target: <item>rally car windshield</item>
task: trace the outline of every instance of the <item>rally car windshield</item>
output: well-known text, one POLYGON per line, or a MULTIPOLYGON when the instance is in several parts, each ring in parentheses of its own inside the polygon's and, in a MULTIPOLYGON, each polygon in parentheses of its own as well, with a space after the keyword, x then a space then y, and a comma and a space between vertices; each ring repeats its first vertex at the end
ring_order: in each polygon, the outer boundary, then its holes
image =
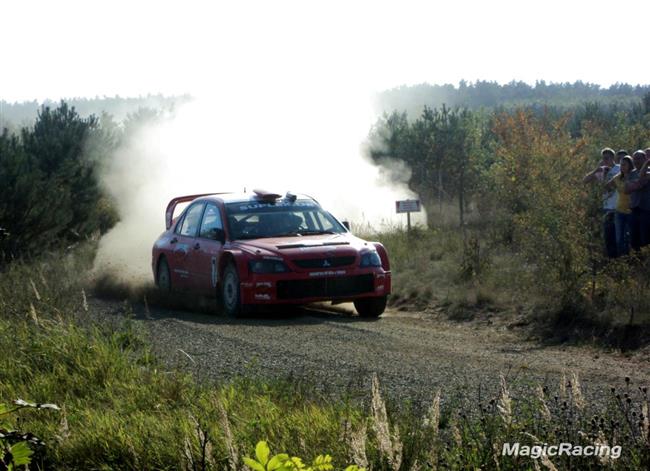
POLYGON ((347 230, 333 217, 312 201, 308 200, 287 201, 283 200, 274 202, 252 201, 226 204, 226 213, 230 231, 230 235, 232 240, 302 235, 343 233, 347 230))

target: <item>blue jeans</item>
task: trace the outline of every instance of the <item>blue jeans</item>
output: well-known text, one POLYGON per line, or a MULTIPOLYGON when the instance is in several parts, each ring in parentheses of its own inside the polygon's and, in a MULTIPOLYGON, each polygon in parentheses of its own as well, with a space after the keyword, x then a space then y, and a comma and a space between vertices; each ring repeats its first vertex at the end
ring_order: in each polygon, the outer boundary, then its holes
POLYGON ((633 249, 638 250, 642 247, 650 244, 650 211, 643 210, 637 207, 632 209, 632 217, 630 223, 630 242, 633 249))
POLYGON ((626 214, 627 213, 616 212, 615 217, 616 243, 618 256, 627 255, 629 252, 629 240, 632 217, 632 213, 626 214))
POLYGON ((617 255, 617 246, 615 224, 615 211, 609 210, 605 210, 603 218, 603 233, 605 249, 605 253, 608 258, 615 258, 617 255))

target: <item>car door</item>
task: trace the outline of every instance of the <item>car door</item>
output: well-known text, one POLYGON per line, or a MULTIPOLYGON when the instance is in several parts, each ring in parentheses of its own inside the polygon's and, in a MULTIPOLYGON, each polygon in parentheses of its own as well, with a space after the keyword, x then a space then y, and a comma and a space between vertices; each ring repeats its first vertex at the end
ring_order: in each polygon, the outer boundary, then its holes
POLYGON ((190 256, 197 241, 197 236, 205 203, 195 203, 187 208, 185 212, 182 220, 177 226, 174 237, 171 242, 172 244, 172 250, 170 267, 173 286, 182 289, 192 289, 193 283, 191 277, 191 260, 190 256))
POLYGON ((191 275, 198 292, 208 295, 214 295, 218 279, 218 274, 219 258, 222 252, 223 244, 225 237, 222 215, 219 206, 213 203, 207 203, 199 230, 198 236, 190 254, 189 255, 191 275))

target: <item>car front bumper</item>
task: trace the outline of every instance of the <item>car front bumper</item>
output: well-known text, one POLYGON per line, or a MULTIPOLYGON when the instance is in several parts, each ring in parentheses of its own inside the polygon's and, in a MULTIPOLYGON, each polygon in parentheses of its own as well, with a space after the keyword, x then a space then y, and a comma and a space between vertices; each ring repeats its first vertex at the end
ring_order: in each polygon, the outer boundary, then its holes
POLYGON ((299 304, 329 300, 341 302, 362 298, 385 296, 391 293, 391 272, 378 268, 371 269, 314 271, 301 273, 294 272, 282 274, 257 274, 240 283, 240 291, 242 304, 299 304))

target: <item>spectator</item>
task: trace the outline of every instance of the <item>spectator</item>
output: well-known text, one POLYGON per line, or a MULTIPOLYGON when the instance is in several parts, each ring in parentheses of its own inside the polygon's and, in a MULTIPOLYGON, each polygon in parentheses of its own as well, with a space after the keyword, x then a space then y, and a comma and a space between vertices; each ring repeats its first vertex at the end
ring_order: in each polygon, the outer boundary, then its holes
POLYGON ((601 152, 601 159, 597 168, 583 177, 583 183, 587 183, 598 182, 605 186, 605 190, 603 194, 603 235, 605 246, 606 255, 612 259, 617 256, 616 249, 615 215, 617 204, 617 192, 612 189, 607 189, 606 184, 616 175, 620 172, 620 165, 615 164, 615 153, 613 149, 609 148, 604 148, 601 152))
POLYGON ((621 149, 616 153, 615 162, 616 164, 620 164, 621 161, 624 157, 629 155, 630 154, 626 151, 628 150, 621 149))
POLYGON ((608 184, 608 188, 615 188, 617 192, 617 204, 615 216, 616 245, 617 249, 617 257, 629 254, 629 236, 632 213, 630 206, 630 195, 624 192, 626 182, 635 169, 633 158, 627 155, 620 158, 620 173, 615 176, 608 184))
POLYGON ((630 206, 632 213, 630 228, 630 242, 633 249, 638 250, 642 247, 650 243, 650 184, 650 176, 648 173, 648 165, 650 161, 643 150, 637 150, 633 156, 633 160, 635 169, 626 180, 625 187, 625 192, 630 194, 630 206))

